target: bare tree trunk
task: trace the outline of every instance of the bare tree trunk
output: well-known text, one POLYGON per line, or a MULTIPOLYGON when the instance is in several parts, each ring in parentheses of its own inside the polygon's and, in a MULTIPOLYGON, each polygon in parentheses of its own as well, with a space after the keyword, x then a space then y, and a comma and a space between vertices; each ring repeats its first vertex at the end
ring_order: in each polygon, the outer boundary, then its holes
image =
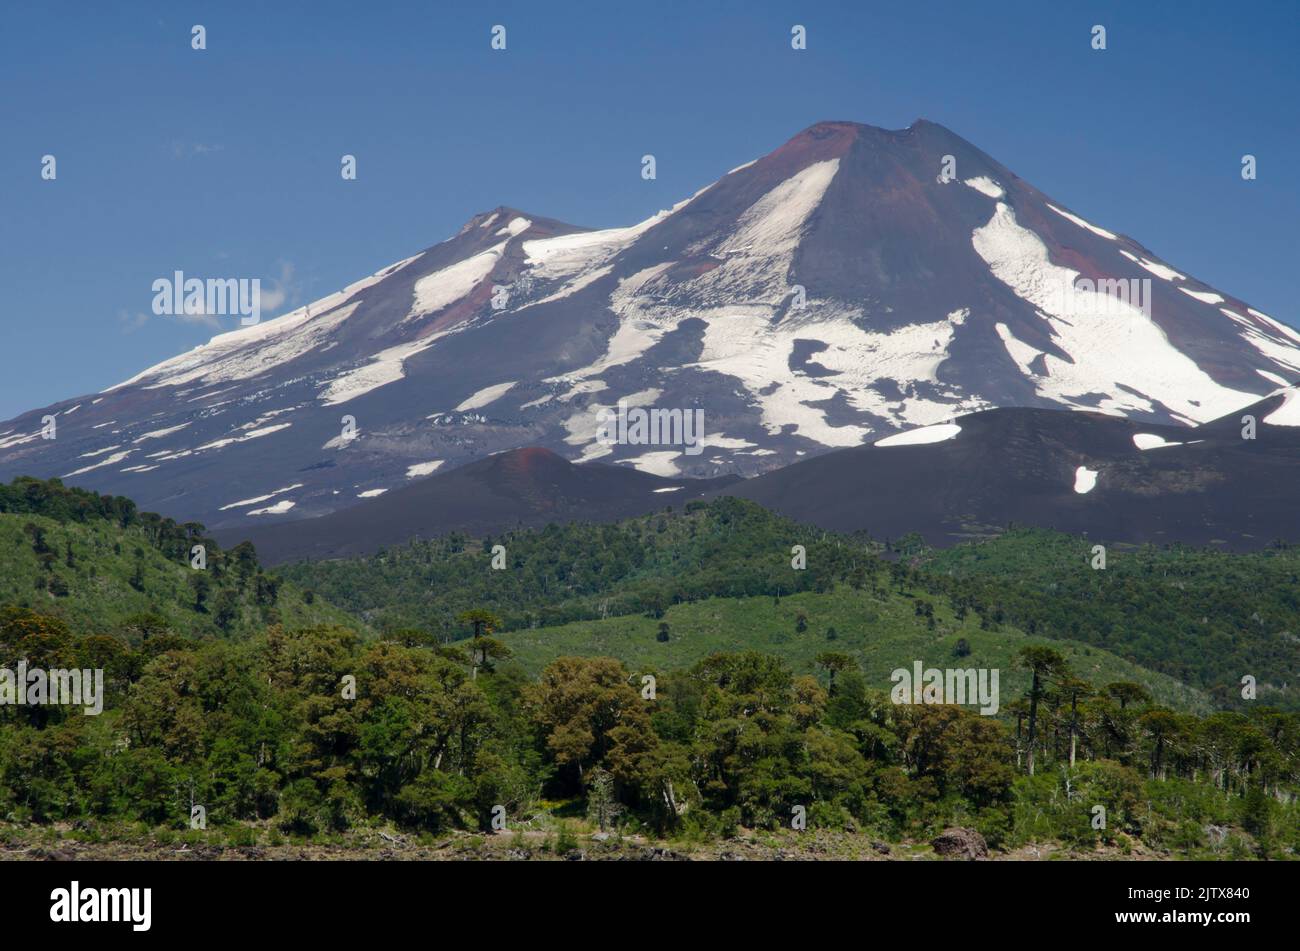
POLYGON ((1035 668, 1031 688, 1030 708, 1028 720, 1028 733, 1027 768, 1029 777, 1034 775, 1034 746, 1035 742, 1038 701, 1040 686, 1038 673, 1035 668))
POLYGON ((1076 763, 1077 741, 1077 693, 1073 693, 1071 700, 1070 746, 1069 760, 1069 764, 1072 770, 1076 763))

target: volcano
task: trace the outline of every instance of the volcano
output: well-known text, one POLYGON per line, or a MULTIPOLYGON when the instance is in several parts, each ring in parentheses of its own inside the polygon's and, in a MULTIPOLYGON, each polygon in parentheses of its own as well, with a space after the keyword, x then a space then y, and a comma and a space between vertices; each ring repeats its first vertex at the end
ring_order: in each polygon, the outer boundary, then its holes
POLYGON ((1300 377, 1300 333, 1178 269, 1143 246, 1052 200, 956 134, 923 119, 900 131, 838 121, 817 123, 765 157, 738 167, 677 205, 630 227, 594 231, 505 206, 474 216, 452 237, 290 314, 221 335, 101 393, 70 399, 0 424, 0 478, 32 474, 130 496, 146 509, 230 529, 329 513, 506 450, 539 445, 572 462, 600 461, 667 478, 758 475, 798 461, 972 413, 1010 407, 1084 411, 1154 426, 1191 427, 1225 416, 1300 377), (704 412, 703 448, 600 439, 602 415, 617 406, 704 412), (45 416, 56 418, 57 439, 41 438, 45 416))

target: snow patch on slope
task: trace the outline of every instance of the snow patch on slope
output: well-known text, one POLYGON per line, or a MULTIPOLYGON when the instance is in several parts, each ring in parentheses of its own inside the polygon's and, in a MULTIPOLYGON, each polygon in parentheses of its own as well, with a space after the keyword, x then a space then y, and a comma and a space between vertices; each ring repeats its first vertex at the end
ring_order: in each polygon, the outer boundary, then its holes
POLYGON ((1263 422, 1271 425, 1288 426, 1300 426, 1300 389, 1290 386, 1286 391, 1285 399, 1280 407, 1264 418, 1263 422))
POLYGON ((739 437, 729 437, 724 433, 705 435, 700 441, 702 446, 710 448, 716 448, 732 450, 754 448, 757 444, 739 437))
POLYGON ((1097 481, 1098 471, 1089 469, 1084 466, 1078 466, 1075 471, 1074 491, 1079 494, 1085 494, 1091 491, 1095 486, 1097 481))
POLYGON ((531 227, 532 223, 529 219, 522 217, 516 217, 509 222, 506 226, 498 230, 494 233, 496 236, 505 235, 512 237, 516 236, 531 227))
POLYGON ((611 273, 614 265, 606 265, 580 274, 552 293, 535 301, 530 301, 519 307, 518 311, 567 298, 611 273))
POLYGON ((930 444, 953 439, 961 432, 961 426, 957 424, 938 424, 895 434, 876 441, 873 445, 877 447, 890 447, 908 445, 930 444))
POLYGON ((30 434, 23 434, 19 433, 7 436, 0 440, 0 449, 5 449, 24 444, 32 441, 39 437, 39 432, 30 434))
POLYGON ((414 478, 431 474, 443 465, 444 460, 433 460, 428 462, 415 464, 408 466, 406 470, 406 478, 414 478))
POLYGON ((1165 265, 1140 257, 1120 248, 1121 255, 1122 255, 1158 277, 1169 281, 1186 279, 1184 275, 1165 265))
POLYGON ((1000 202, 990 222, 972 232, 972 244, 997 278, 1038 309, 1056 345, 1073 359, 1071 363, 1016 339, 1004 324, 997 328, 1006 348, 1041 396, 1078 408, 1114 413, 1153 412, 1156 399, 1182 417, 1202 422, 1214 419, 1258 398, 1220 385, 1169 342, 1163 331, 1136 306, 1103 294, 1075 289, 1079 272, 1053 263, 1040 236, 1018 224, 1013 209, 1000 202), (1047 367, 1047 376, 1033 374, 1029 364, 1040 357, 1047 367), (1084 397, 1101 392, 1105 395, 1098 407, 1084 397), (1121 384, 1148 398, 1144 399, 1123 388, 1121 384))
POLYGON ((1265 314, 1253 308, 1247 308, 1248 313, 1258 319, 1263 321, 1276 330, 1300 344, 1300 332, 1293 328, 1280 322, 1265 314))
POLYGON ((294 484, 274 490, 269 493, 251 498, 230 503, 221 507, 219 510, 224 511, 234 508, 244 507, 257 504, 271 499, 276 496, 295 489, 304 487, 302 483, 294 483, 294 484))
POLYGON ((993 199, 1001 199, 1005 193, 1001 186, 991 179, 985 176, 978 176, 964 181, 963 183, 969 187, 993 199))
POLYGON ((749 308, 742 312, 694 315, 707 321, 701 358, 693 367, 728 375, 740 380, 761 409, 763 426, 773 435, 780 434, 785 426, 793 425, 797 434, 829 446, 840 447, 859 445, 870 429, 858 425, 832 426, 827 423, 826 411, 806 404, 832 399, 839 390, 821 378, 788 377, 788 362, 797 336, 819 339, 815 334, 772 328, 766 308, 749 308))
POLYGON ((487 277, 504 252, 506 241, 492 248, 420 278, 414 285, 412 308, 404 320, 408 321, 437 312, 467 297, 483 279, 487 277))
MULTIPOLYGON (((615 406, 599 403, 591 403, 571 416, 563 422, 567 432, 565 439, 566 444, 577 446, 589 443, 579 461, 585 461, 609 454, 613 451, 611 446, 597 440, 601 425, 601 414, 605 412, 616 412, 615 406)), ((651 389, 630 394, 619 398, 618 402, 622 402, 628 409, 651 406, 663 391, 656 389, 651 389)))
POLYGON ((248 511, 245 515, 252 516, 282 514, 294 508, 296 503, 291 500, 282 500, 270 506, 258 509, 248 511))
POLYGON ((1137 433, 1132 436, 1133 442, 1137 449, 1144 451, 1161 448, 1180 446, 1185 444, 1182 442, 1177 442, 1169 441, 1160 435, 1147 433, 1137 433))
MULTIPOLYGON (((620 323, 608 342, 605 354, 590 365, 546 379, 548 383, 564 382, 569 383, 580 382, 601 374, 610 368, 631 362, 653 346, 676 322, 655 320, 640 310, 636 298, 641 289, 668 268, 671 261, 641 270, 619 281, 616 289, 611 295, 611 308, 620 315, 620 323)), ((562 400, 571 399, 572 395, 559 397, 562 400)))
POLYGON ((178 425, 145 433, 133 440, 133 444, 137 444, 146 440, 160 438, 182 430, 193 424, 190 422, 186 422, 178 425))
POLYGON ((681 450, 671 450, 667 451, 654 451, 624 460, 619 460, 620 463, 628 463, 640 471, 655 475, 666 477, 672 477, 680 474, 675 460, 681 455, 681 450))
POLYGON ((1220 304, 1225 302, 1225 299, 1218 293, 1197 291, 1184 287, 1180 287, 1179 290, 1186 295, 1206 304, 1220 304))
POLYGON ((149 380, 148 389, 179 385, 200 379, 207 383, 248 379, 302 355, 320 344, 338 324, 353 313, 360 300, 343 309, 351 298, 402 269, 422 256, 421 252, 295 311, 277 318, 214 336, 209 342, 147 369, 133 377, 103 391, 107 393, 149 380))
POLYGON ((516 385, 517 380, 489 386, 479 390, 456 406, 456 411, 461 412, 479 408, 493 403, 516 385))
POLYGON ((801 321, 771 325, 771 309, 759 307, 691 313, 707 323, 700 360, 690 366, 739 378, 762 411, 762 423, 774 436, 791 424, 799 435, 831 447, 859 445, 872 429, 858 425, 831 426, 825 409, 809 405, 840 398, 856 409, 914 426, 936 423, 957 413, 987 407, 981 400, 969 397, 938 380, 938 370, 965 312, 961 310, 933 323, 907 325, 888 332, 865 331, 840 311, 809 305, 813 315, 801 321), (827 348, 812 355, 807 362, 831 373, 827 376, 790 375, 788 368, 797 340, 825 342, 827 348), (874 386, 883 379, 925 385, 927 396, 917 394, 915 384, 898 400, 884 394, 874 386))
POLYGON ((125 451, 114 453, 98 462, 73 471, 65 474, 62 478, 68 478, 86 473, 102 467, 113 465, 126 459, 137 450, 125 450, 125 451))
MULTIPOLYGON (((858 445, 872 429, 859 425, 830 426, 827 408, 809 405, 839 399, 861 410, 915 425, 924 425, 988 405, 938 381, 937 368, 948 356, 948 347, 969 310, 954 311, 947 319, 883 332, 864 330, 856 324, 860 309, 830 301, 810 301, 799 312, 787 311, 775 322, 790 294, 788 276, 807 223, 820 204, 839 167, 838 158, 810 165, 766 192, 739 217, 734 230, 701 238, 687 253, 712 256, 719 265, 681 281, 668 276, 671 261, 648 267, 621 281, 611 296, 611 308, 621 319, 604 355, 592 364, 545 382, 582 382, 637 359, 687 318, 706 323, 701 357, 685 368, 720 373, 740 380, 762 413, 762 424, 774 435, 791 425, 799 435, 832 447, 858 445), (789 361, 798 340, 826 343, 808 362, 829 373, 817 376, 789 371, 789 361), (902 398, 889 398, 875 387, 883 378, 906 388, 902 398)), ((570 420, 570 444, 581 444, 592 438, 585 412, 570 420)), ((590 446, 584 456, 592 459, 599 450, 590 446)))
POLYGON ((723 263, 692 280, 688 285, 696 298, 707 304, 740 301, 764 301, 776 305, 789 291, 787 278, 807 221, 819 206, 839 167, 839 158, 811 164, 773 188, 747 209, 736 222, 736 230, 715 243, 710 253, 723 263))
POLYGON ((1080 227, 1109 240, 1116 240, 1117 236, 1113 233, 1094 225, 1079 217, 1055 206, 1050 203, 1046 203, 1048 208, 1080 227))
MULTIPOLYGON (((1282 326, 1272 322, 1267 322, 1258 318, 1252 319, 1221 306, 1220 311, 1240 327, 1240 336, 1261 354, 1276 363, 1293 370, 1300 370, 1300 351, 1291 340, 1273 328, 1282 326)), ((1281 385, 1287 385, 1284 379, 1281 385)))
POLYGON ((436 341, 447 335, 450 331, 444 331, 413 341, 391 347, 372 355, 369 363, 346 371, 327 383, 318 397, 327 406, 338 405, 357 398, 381 387, 401 379, 405 376, 405 361, 434 345, 436 341))
POLYGON ((685 206, 692 199, 688 199, 631 227, 599 230, 525 241, 521 247, 530 266, 529 275, 541 280, 554 280, 570 277, 580 272, 600 267, 631 244, 643 234, 685 206))
POLYGON ((263 437, 290 427, 294 424, 285 422, 250 430, 241 435, 221 439, 196 447, 194 451, 197 452, 206 450, 223 448, 229 445, 245 442, 254 439, 263 437))

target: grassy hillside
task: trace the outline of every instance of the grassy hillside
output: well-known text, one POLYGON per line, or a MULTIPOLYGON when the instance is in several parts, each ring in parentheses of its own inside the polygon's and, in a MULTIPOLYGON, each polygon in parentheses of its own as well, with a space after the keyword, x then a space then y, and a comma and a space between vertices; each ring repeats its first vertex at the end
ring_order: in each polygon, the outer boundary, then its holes
POLYGON ((69 490, 52 483, 27 483, 42 487, 47 494, 16 503, 11 489, 0 500, 0 604, 24 607, 63 619, 78 635, 112 634, 140 615, 151 614, 174 633, 190 636, 245 637, 272 623, 299 626, 336 623, 362 627, 346 613, 262 570, 250 548, 223 551, 202 534, 202 526, 177 526, 155 516, 139 515, 128 503, 117 512, 88 510, 81 503, 94 494, 69 490), (191 542, 206 546, 206 569, 198 570, 190 565, 191 542))
MULTIPOLYGON (((1029 675, 1015 667, 1014 654, 1027 643, 1043 641, 1011 628, 984 632, 973 615, 961 621, 947 605, 933 604, 934 628, 915 608, 931 603, 922 598, 890 592, 881 598, 843 585, 828 593, 801 593, 778 600, 768 597, 708 600, 669 607, 662 622, 668 624, 668 642, 658 641, 660 621, 639 614, 514 632, 500 636, 526 670, 534 675, 559 656, 610 656, 621 660, 630 670, 642 673, 690 667, 714 652, 757 651, 781 657, 796 673, 816 673, 816 657, 827 650, 848 654, 857 661, 870 688, 889 690, 891 672, 920 660, 928 667, 998 668, 1003 705, 1028 691, 1029 675), (962 638, 971 650, 968 656, 956 656, 955 649, 962 638)), ((1079 641, 1061 641, 1052 645, 1064 655, 1076 675, 1100 687, 1115 681, 1132 681, 1144 685, 1161 704, 1201 713, 1211 708, 1206 694, 1079 641)))

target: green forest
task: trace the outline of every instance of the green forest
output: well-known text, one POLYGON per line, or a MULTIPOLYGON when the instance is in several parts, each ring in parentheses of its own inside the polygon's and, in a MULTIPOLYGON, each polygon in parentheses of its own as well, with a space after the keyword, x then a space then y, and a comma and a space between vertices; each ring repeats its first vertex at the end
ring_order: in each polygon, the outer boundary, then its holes
POLYGON ((1300 844, 1300 716, 1294 703, 1297 554, 1284 548, 1253 555, 1171 549, 1113 550, 1103 571, 1091 568, 1087 541, 1027 530, 947 551, 930 550, 919 537, 877 541, 800 527, 749 503, 729 498, 607 525, 574 524, 476 539, 454 537, 413 543, 363 559, 263 569, 250 545, 221 550, 200 527, 137 512, 131 502, 31 479, 0 488, 0 667, 103 668, 107 695, 102 716, 58 706, 0 705, 0 833, 218 843, 341 842, 363 830, 420 837, 543 834, 541 847, 563 853, 581 833, 699 844, 762 834, 835 835, 902 853, 953 825, 978 831, 995 851, 1053 842, 1073 853, 1119 857, 1142 850, 1193 858, 1290 858, 1300 844), (998 668, 1002 676, 998 715, 982 716, 973 704, 895 702, 890 672, 918 661, 935 668, 998 668), (494 544, 506 546, 506 568, 490 567, 494 544), (193 568, 194 545, 204 546, 206 567, 193 568))

